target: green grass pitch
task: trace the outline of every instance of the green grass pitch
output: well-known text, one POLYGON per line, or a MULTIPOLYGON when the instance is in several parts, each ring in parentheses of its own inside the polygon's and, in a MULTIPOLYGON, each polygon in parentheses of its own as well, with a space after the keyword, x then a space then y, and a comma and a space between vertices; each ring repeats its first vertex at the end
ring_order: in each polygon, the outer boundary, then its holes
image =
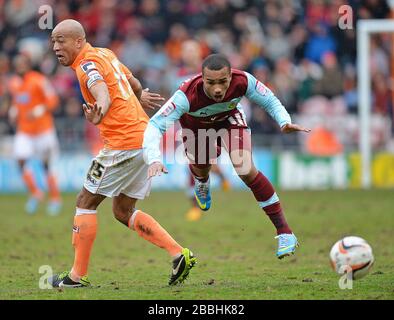
POLYGON ((301 245, 294 256, 279 261, 274 255, 277 245, 274 229, 269 220, 258 207, 251 193, 232 191, 228 193, 214 190, 212 207, 199 222, 188 222, 183 218, 189 204, 183 192, 155 192, 138 206, 156 218, 173 236, 181 245, 191 248, 198 258, 198 263, 184 284, 172 287, 167 285, 171 262, 166 252, 145 241, 113 218, 111 210, 111 200, 107 199, 99 209, 99 227, 90 262, 89 277, 94 287, 86 289, 47 290, 39 288, 40 266, 49 264, 55 272, 71 269, 73 259, 73 249, 71 244, 72 226, 75 204, 75 194, 64 194, 64 211, 57 217, 46 216, 44 204, 36 215, 28 216, 23 212, 26 195, 0 195, 0 299, 128 299, 132 300, 181 299, 242 299, 394 299, 394 247, 393 243, 394 219, 393 190, 358 191, 284 191, 279 193, 288 221, 300 241, 301 245), (356 235, 365 238, 372 246, 376 261, 369 275, 353 283, 353 289, 341 290, 338 285, 339 278, 329 266, 328 256, 331 245, 345 235, 356 235))

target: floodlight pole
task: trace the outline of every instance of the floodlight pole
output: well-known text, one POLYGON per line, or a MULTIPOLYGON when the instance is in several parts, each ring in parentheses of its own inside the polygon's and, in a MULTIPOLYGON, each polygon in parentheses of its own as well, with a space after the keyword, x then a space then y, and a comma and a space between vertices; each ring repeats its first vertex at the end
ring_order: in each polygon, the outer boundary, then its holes
POLYGON ((371 72, 367 69, 370 67, 369 62, 370 50, 369 37, 371 33, 390 32, 394 32, 394 20, 390 19, 366 19, 357 21, 357 50, 358 98, 359 130, 360 130, 359 145, 361 155, 362 179, 362 188, 370 188, 371 184, 371 156, 372 154, 370 129, 371 107, 371 72))

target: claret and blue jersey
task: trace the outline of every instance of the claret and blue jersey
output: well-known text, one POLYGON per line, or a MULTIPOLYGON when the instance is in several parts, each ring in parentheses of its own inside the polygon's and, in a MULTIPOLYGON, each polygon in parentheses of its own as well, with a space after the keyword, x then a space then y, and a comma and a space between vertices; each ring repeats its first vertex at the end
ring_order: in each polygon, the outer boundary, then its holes
POLYGON ((290 116, 277 97, 273 94, 271 90, 249 73, 235 69, 231 69, 232 76, 230 85, 222 102, 216 102, 207 96, 204 91, 203 86, 202 73, 184 82, 173 95, 150 120, 144 136, 144 146, 149 164, 157 161, 161 161, 160 148, 160 140, 165 131, 173 125, 178 119, 182 127, 195 131, 199 129, 243 128, 247 128, 244 112, 240 102, 243 97, 247 98, 252 102, 261 107, 277 122, 280 127, 291 122, 290 116))

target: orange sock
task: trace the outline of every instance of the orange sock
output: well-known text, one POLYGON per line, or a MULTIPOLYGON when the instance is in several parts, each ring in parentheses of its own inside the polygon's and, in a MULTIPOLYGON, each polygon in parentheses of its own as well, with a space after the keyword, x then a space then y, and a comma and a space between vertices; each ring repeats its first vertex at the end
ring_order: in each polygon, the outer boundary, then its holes
POLYGON ((51 200, 55 200, 59 201, 60 199, 60 195, 55 176, 53 174, 49 173, 47 176, 47 181, 48 189, 50 197, 51 200))
POLYGON ((75 251, 74 262, 71 272, 71 276, 74 281, 78 281, 83 276, 87 275, 89 260, 92 247, 96 236, 97 228, 97 219, 96 210, 91 210, 76 208, 76 214, 74 218, 74 222, 72 239, 72 243, 74 247, 75 251))
POLYGON ((34 176, 33 176, 32 172, 28 170, 24 170, 23 173, 23 179, 27 188, 32 195, 38 197, 41 193, 35 182, 34 176))
POLYGON ((182 248, 168 233, 154 218, 140 210, 136 210, 132 215, 129 220, 128 224, 129 228, 134 229, 141 237, 150 242, 161 248, 165 248, 171 256, 175 256, 181 252, 182 248))

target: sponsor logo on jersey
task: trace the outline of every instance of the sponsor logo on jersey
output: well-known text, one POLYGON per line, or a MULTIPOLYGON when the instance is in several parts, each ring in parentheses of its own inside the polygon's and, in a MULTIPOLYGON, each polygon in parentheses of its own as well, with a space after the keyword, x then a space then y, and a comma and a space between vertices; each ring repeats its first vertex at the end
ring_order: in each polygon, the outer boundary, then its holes
POLYGON ((228 106, 226 107, 230 110, 232 110, 236 108, 241 99, 240 98, 237 98, 233 99, 230 101, 228 106))
POLYGON ((172 102, 171 102, 166 106, 164 106, 166 107, 162 109, 160 113, 163 117, 167 117, 168 116, 176 109, 176 105, 172 102))
POLYGON ((255 86, 256 91, 260 93, 261 95, 265 96, 267 93, 267 87, 259 81, 256 82, 256 88, 255 86))
POLYGON ((80 65, 82 69, 85 73, 89 75, 90 72, 94 70, 97 70, 96 65, 91 61, 86 61, 82 63, 80 64, 82 65, 80 65))
POLYGON ((228 105, 228 109, 231 110, 236 108, 238 102, 232 102, 228 105))
POLYGON ((23 92, 18 94, 17 94, 15 98, 15 102, 19 104, 26 104, 30 102, 30 96, 28 92, 23 92))

